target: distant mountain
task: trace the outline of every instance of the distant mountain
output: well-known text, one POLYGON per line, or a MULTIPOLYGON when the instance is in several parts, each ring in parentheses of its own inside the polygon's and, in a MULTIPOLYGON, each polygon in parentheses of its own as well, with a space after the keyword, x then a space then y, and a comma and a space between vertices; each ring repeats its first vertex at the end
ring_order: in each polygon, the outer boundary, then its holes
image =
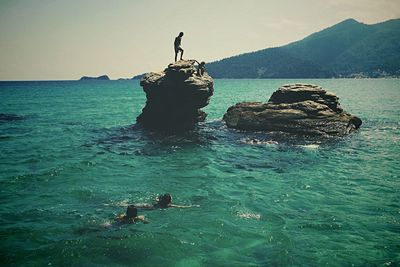
POLYGON ((80 78, 81 81, 92 80, 110 80, 110 78, 106 75, 101 75, 103 76, 96 77, 92 77, 84 76, 80 78))
POLYGON ((349 19, 300 40, 281 47, 269 48, 224 59, 207 64, 206 69, 214 78, 322 78, 364 76, 370 77, 395 76, 400 76, 400 19, 391 20, 373 25, 368 25, 349 19))

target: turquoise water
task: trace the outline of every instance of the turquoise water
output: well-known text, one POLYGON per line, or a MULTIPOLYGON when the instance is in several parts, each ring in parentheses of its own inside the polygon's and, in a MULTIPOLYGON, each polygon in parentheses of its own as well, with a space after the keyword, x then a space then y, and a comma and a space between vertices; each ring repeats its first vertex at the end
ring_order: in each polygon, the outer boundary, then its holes
POLYGON ((204 110, 209 114, 207 121, 190 133, 166 135, 147 132, 132 126, 145 103, 145 97, 137 81, 77 82, 0 82, 0 113, 5 114, 0 121, 0 265, 9 266, 323 266, 398 266, 400 262, 400 121, 400 80, 347 80, 215 80, 215 96, 204 110), (227 129, 220 120, 227 108, 235 102, 265 100, 281 85, 295 82, 310 82, 327 88, 338 95, 344 109, 363 119, 361 131, 341 139, 319 142, 315 140, 295 140, 259 133, 245 133, 227 129), (185 209, 142 211, 151 223, 120 226, 112 226, 113 218, 124 211, 128 203, 151 202, 159 193, 171 192, 176 204, 201 206, 185 209), (248 139, 260 139, 259 144, 251 144, 248 139))

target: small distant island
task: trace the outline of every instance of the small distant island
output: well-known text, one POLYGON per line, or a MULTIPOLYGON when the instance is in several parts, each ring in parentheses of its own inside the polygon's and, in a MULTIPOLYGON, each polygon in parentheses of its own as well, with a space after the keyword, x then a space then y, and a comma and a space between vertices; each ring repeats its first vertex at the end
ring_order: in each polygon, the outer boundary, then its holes
POLYGON ((97 77, 92 77, 84 76, 80 78, 80 81, 96 80, 110 80, 110 78, 106 75, 102 75, 97 77))
POLYGON ((142 79, 145 75, 146 74, 138 74, 140 75, 136 75, 131 78, 131 80, 138 80, 142 79))

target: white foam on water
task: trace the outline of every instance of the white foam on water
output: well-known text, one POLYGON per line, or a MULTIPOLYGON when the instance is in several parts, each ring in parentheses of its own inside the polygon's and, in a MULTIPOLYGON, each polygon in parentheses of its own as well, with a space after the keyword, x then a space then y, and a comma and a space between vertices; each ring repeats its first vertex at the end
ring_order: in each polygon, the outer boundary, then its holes
POLYGON ((103 206, 115 206, 126 207, 130 205, 130 203, 128 199, 124 199, 124 200, 112 202, 113 203, 104 203, 103 206))
POLYGON ((321 146, 317 144, 310 144, 308 145, 302 145, 298 146, 306 149, 317 149, 321 146))
POLYGON ((252 139, 244 138, 246 139, 241 139, 241 142, 244 143, 252 145, 277 145, 278 143, 277 141, 269 140, 264 140, 252 139))
POLYGON ((251 219, 253 219, 260 220, 261 216, 260 214, 253 213, 239 212, 238 215, 240 218, 251 219))
POLYGON ((105 227, 110 227, 112 225, 112 221, 108 220, 103 222, 100 224, 100 226, 105 227))

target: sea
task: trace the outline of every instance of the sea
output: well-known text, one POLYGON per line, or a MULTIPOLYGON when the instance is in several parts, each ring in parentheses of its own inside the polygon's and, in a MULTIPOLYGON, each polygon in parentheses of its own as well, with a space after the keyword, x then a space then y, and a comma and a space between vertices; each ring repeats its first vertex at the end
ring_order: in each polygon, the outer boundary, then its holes
POLYGON ((400 266, 400 79, 242 79, 236 80, 216 79, 215 93, 204 111, 208 113, 207 120, 188 132, 151 132, 138 127, 135 122, 145 104, 146 98, 138 80, 106 81, 56 81, 0 82, 0 266, 277 266, 400 266), (319 85, 339 96, 341 105, 347 111, 361 118, 363 123, 359 130, 345 137, 320 140, 260 132, 246 132, 227 128, 221 119, 229 106, 241 101, 267 101, 272 93, 283 84, 308 83, 319 85), (115 223, 115 217, 125 212, 127 205, 137 203, 154 203, 157 195, 171 193, 175 205, 193 205, 189 208, 174 208, 138 211, 150 222, 124 225, 115 223))

